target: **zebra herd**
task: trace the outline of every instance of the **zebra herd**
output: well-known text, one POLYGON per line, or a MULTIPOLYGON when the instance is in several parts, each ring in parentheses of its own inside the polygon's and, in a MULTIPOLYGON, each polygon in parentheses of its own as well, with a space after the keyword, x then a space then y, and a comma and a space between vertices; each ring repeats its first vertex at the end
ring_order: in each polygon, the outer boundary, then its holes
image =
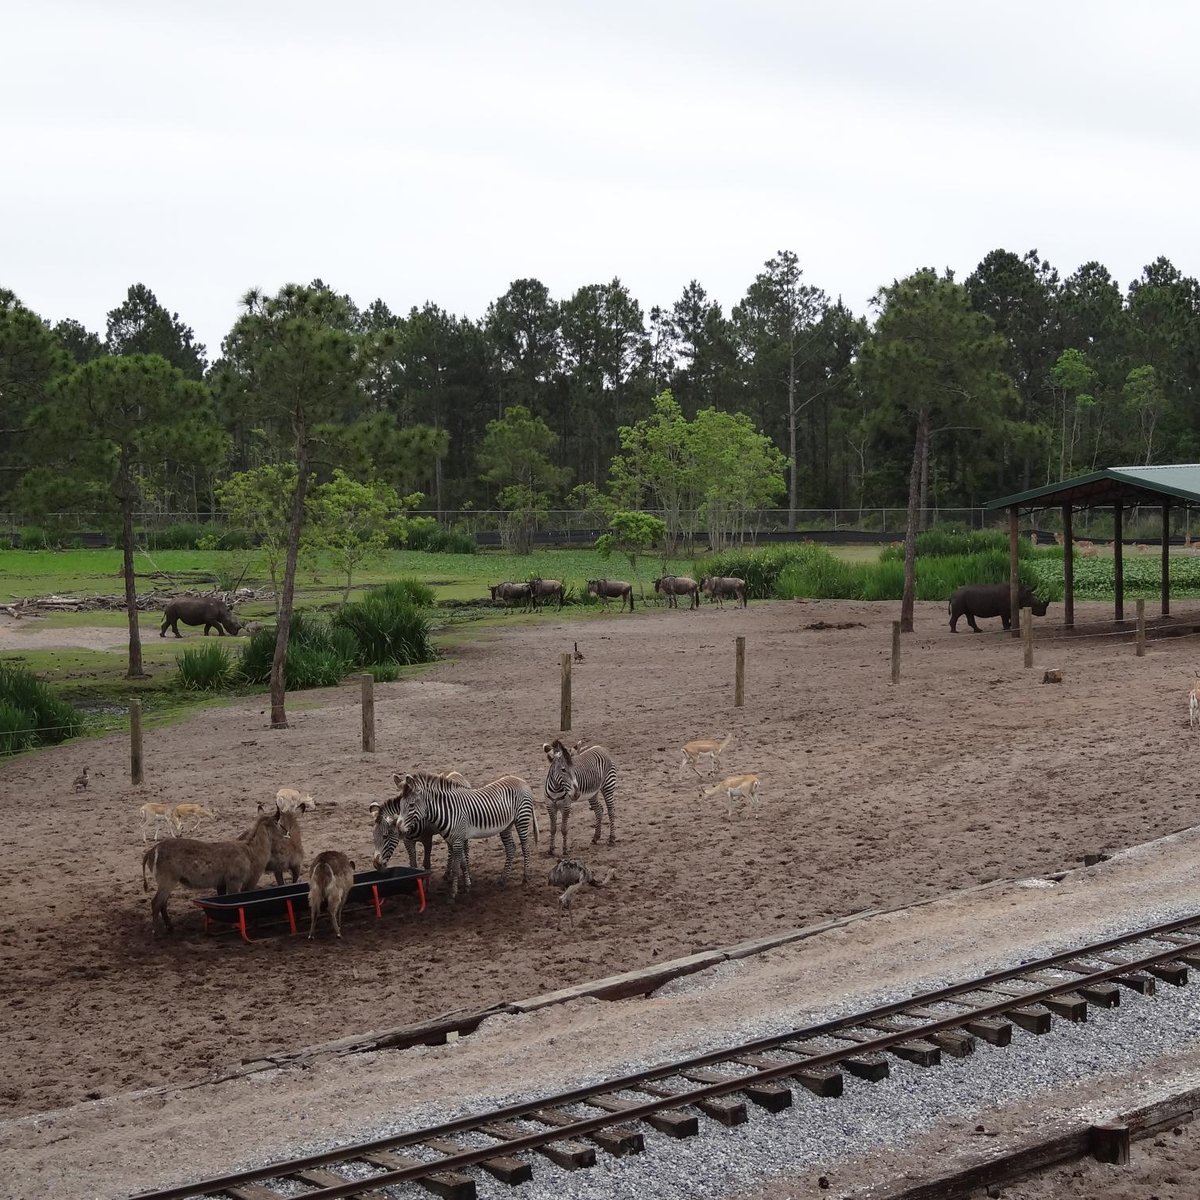
MULTIPOLYGON (((470 889, 469 840, 499 835, 506 855, 501 884, 509 878, 515 857, 514 832, 522 850, 523 882, 528 882, 529 837, 538 844, 539 831, 530 784, 516 775, 506 775, 478 789, 457 772, 439 773, 421 769, 392 776, 398 793, 383 804, 370 804, 373 819, 374 861, 375 869, 384 869, 402 841, 407 849, 410 866, 416 867, 416 842, 423 843, 425 870, 429 869, 431 840, 436 833, 447 843, 449 857, 446 874, 452 901, 460 888, 470 889)), ((549 855, 553 856, 559 820, 562 827, 562 855, 567 855, 567 827, 571 804, 580 799, 587 801, 595 816, 593 843, 599 842, 605 813, 609 824, 608 845, 615 844, 616 804, 616 767, 609 752, 600 746, 566 745, 559 739, 542 746, 548 762, 545 793, 551 828, 549 855)))

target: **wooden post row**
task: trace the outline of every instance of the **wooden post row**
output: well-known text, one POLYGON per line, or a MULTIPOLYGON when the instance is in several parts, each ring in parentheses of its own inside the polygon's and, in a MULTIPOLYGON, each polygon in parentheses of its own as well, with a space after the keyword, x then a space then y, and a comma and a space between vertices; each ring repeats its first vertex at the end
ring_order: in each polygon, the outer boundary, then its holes
POLYGON ((131 783, 139 786, 143 781, 143 750, 141 716, 141 698, 131 698, 129 708, 131 747, 131 783))
POLYGON ((745 637, 739 635, 736 639, 735 678, 735 690, 734 703, 735 707, 744 707, 744 681, 745 659, 745 637))
POLYGON ((364 752, 374 752, 376 748, 376 735, 373 692, 373 675, 366 673, 361 676, 361 708, 362 730, 362 748, 364 752))
POLYGON ((900 681, 900 647, 901 621, 892 621, 892 630, 891 671, 891 681, 894 685, 900 681))
POLYGON ((561 731, 566 732, 571 730, 571 687, 572 655, 564 652, 561 656, 560 728, 561 731))

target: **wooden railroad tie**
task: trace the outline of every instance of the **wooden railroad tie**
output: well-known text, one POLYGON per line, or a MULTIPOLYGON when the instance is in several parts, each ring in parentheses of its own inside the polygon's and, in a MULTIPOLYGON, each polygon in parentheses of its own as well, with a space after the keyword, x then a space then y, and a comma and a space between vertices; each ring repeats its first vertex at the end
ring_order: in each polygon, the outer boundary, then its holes
MULTIPOLYGON (((940 1064, 941 1049, 931 1042, 921 1039, 913 1039, 905 1042, 898 1043, 887 1048, 887 1052, 897 1057, 923 1067, 932 1067, 940 1064)), ((854 1042, 867 1042, 876 1040, 877 1033, 868 1032, 864 1029, 853 1028, 835 1031, 831 1036, 839 1040, 854 1042)))
MULTIPOLYGON (((1044 998, 1031 1007, 1043 1007, 1052 1013, 1077 1023, 1087 1022, 1087 1002, 1083 996, 1073 992, 1064 992, 1057 996, 1044 998)), ((985 991, 989 993, 1020 999, 1028 995, 1028 990, 1002 983, 988 984, 985 991)))
MULTIPOLYGON (((733 1127, 744 1123, 749 1119, 745 1103, 732 1097, 717 1097, 693 1102, 695 1107, 711 1118, 728 1127, 733 1127)), ((647 1083, 638 1086, 636 1090, 657 1098, 663 1098, 679 1094, 659 1084, 647 1083)))
MULTIPOLYGON (((618 1125, 606 1129, 598 1130, 586 1136, 588 1141, 593 1142, 608 1153, 616 1157, 621 1157, 642 1152, 644 1148, 644 1135, 631 1125, 618 1125)), ((577 1123, 578 1119, 558 1109, 542 1109, 526 1118, 554 1127, 561 1127, 577 1123)))
MULTIPOLYGON (((697 1135, 699 1131, 699 1122, 696 1116, 677 1110, 668 1110, 646 1115, 640 1118, 653 1128, 669 1136, 681 1139, 697 1135)), ((612 1113, 619 1113, 638 1106, 638 1102, 619 1098, 611 1094, 603 1094, 587 1098, 586 1103, 612 1113)))
MULTIPOLYGON (((593 1147, 579 1142, 566 1139, 536 1147, 537 1151, 556 1165, 570 1170, 593 1166, 595 1162, 595 1151, 593 1147)), ((517 1124, 511 1121, 498 1121, 479 1126, 479 1131, 498 1140, 507 1141, 527 1136, 526 1132, 517 1124)))
MULTIPOLYGON (((1155 995, 1155 982, 1153 977, 1143 971, 1132 971, 1128 974, 1116 977, 1110 981, 1143 995, 1155 995)), ((1057 969, 1078 975, 1093 975, 1097 970, 1076 959, 1059 965, 1057 969)), ((1088 957, 1109 963, 1116 966, 1124 965, 1124 960, 1103 957, 1098 955, 1089 955, 1088 957)))
MULTIPOLYGON (((986 1018, 965 1018, 962 1027, 968 1033, 993 1045, 1002 1047, 1010 1044, 1012 1035, 1012 1023, 1002 1018, 990 1017, 986 1018)), ((917 1008, 905 1009, 906 1015, 923 1020, 934 1021, 945 1019, 948 1014, 917 1008)), ((939 1002, 956 1007, 969 1007, 949 1000, 939 1002)))
MULTIPOLYGON (((802 1060, 794 1064, 795 1070, 791 1077, 812 1093, 823 1098, 836 1098, 842 1096, 844 1089, 844 1077, 836 1065, 804 1069, 802 1060)), ((762 1054, 745 1054, 732 1057, 730 1061, 751 1067, 757 1070, 770 1069, 785 1065, 785 1061, 774 1059, 762 1054)))
POLYGON ((774 1082, 755 1082, 755 1076, 740 1077, 705 1068, 682 1073, 684 1079, 704 1085, 737 1081, 739 1090, 751 1101, 770 1112, 779 1112, 791 1107, 793 1103, 792 1090, 785 1085, 774 1082))
POLYGON ((386 1150, 364 1153, 359 1156, 362 1160, 386 1170, 403 1170, 418 1166, 428 1166, 434 1173, 416 1180, 421 1186, 446 1200, 474 1200, 476 1193, 476 1184, 473 1178, 455 1170, 437 1172, 435 1164, 423 1163, 416 1159, 408 1158, 386 1150))
MULTIPOLYGON (((478 1165, 501 1182, 512 1185, 528 1181, 532 1178, 532 1168, 530 1164, 514 1156, 505 1155, 481 1161, 478 1165)), ((434 1138, 422 1143, 429 1148, 448 1155, 459 1154, 464 1148, 452 1139, 434 1138)))
MULTIPOLYGON (((859 1078, 873 1082, 888 1078, 890 1071, 889 1059, 883 1053, 872 1051, 863 1051, 841 1059, 838 1065, 847 1072, 859 1078)), ((817 1038, 810 1041, 790 1041, 782 1043, 779 1049, 807 1057, 836 1051, 844 1048, 831 1039, 817 1038)))
MULTIPOLYGON (((347 1177, 325 1168, 315 1167, 301 1170, 288 1174, 286 1178, 308 1184, 319 1188, 343 1186, 352 1181, 347 1177)), ((386 1194, 378 1189, 365 1190, 355 1194, 355 1200, 388 1200, 386 1194)), ((268 1195, 279 1197, 279 1192, 269 1191, 268 1195)), ((473 1197, 475 1193, 473 1187, 468 1196, 473 1197)), ((468 1193, 462 1193, 465 1198, 468 1193)))
MULTIPOLYGON (((924 1035, 923 1039, 953 1057, 966 1057, 974 1052, 976 1043, 975 1037, 958 1029, 924 1035)), ((863 1023, 865 1027, 879 1030, 886 1033, 904 1033, 908 1027, 895 1020, 882 1019, 863 1023)))

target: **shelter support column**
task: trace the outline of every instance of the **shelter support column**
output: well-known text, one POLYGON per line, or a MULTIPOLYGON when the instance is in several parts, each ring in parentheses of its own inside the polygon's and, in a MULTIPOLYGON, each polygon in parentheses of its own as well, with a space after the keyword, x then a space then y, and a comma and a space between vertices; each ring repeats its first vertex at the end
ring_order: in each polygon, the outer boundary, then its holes
POLYGON ((1161 583, 1161 613, 1164 618, 1170 615, 1170 599, 1169 590, 1170 579, 1169 564, 1170 508, 1169 504, 1164 503, 1162 507, 1161 583))
POLYGON ((1062 511, 1063 533, 1064 593, 1064 627, 1073 629, 1074 621, 1073 534, 1072 508, 1070 504, 1064 504, 1062 511))
POLYGON ((1020 633, 1019 579, 1019 507, 1013 504, 1009 509, 1009 564, 1010 568, 1009 595, 1012 637, 1017 637, 1020 633))
POLYGON ((1114 528, 1113 552, 1114 556, 1114 619, 1118 622, 1123 621, 1123 506, 1119 503, 1114 506, 1113 514, 1114 528))

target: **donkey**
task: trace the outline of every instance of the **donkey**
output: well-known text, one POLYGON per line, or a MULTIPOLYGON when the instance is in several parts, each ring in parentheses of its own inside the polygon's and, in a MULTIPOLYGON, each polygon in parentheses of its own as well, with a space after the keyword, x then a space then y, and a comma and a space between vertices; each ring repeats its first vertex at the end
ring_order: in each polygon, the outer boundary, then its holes
POLYGON ((627 599, 629 606, 629 611, 633 612, 634 604, 632 584, 624 581, 602 579, 587 581, 587 593, 596 596, 602 600, 606 607, 609 600, 613 598, 619 598, 621 602, 621 611, 623 611, 627 599))
POLYGON ((167 933, 174 931, 166 906, 170 895, 180 885, 196 889, 212 888, 220 895, 251 890, 261 876, 271 851, 272 831, 278 831, 287 836, 280 823, 281 813, 278 807, 273 811, 259 816, 253 829, 245 840, 210 842, 180 837, 156 843, 142 856, 143 889, 148 892, 147 867, 153 872, 156 890, 151 902, 152 928, 156 917, 160 917, 167 933))
POLYGON ((489 590, 492 602, 502 601, 507 607, 513 601, 521 600, 527 609, 532 602, 532 590, 530 584, 507 581, 494 585, 489 585, 489 590))
POLYGON ((344 853, 337 851, 323 851, 314 858, 309 870, 309 904, 311 917, 308 939, 313 940, 319 913, 323 902, 326 906, 336 938, 340 939, 341 914, 348 895, 354 883, 355 863, 344 853))
POLYGON ((689 608, 699 608, 699 587, 695 580, 687 576, 678 576, 668 575, 654 580, 654 586, 656 593, 667 596, 668 607, 678 608, 678 596, 686 595, 690 597, 689 608))
POLYGON ((734 598, 739 607, 747 607, 747 588, 744 580, 737 577, 704 577, 699 584, 701 590, 723 607, 724 598, 734 598))
POLYGON ((561 581, 536 578, 529 585, 533 607, 537 609, 542 601, 557 595, 558 599, 558 610, 562 609, 565 599, 565 587, 561 581))

